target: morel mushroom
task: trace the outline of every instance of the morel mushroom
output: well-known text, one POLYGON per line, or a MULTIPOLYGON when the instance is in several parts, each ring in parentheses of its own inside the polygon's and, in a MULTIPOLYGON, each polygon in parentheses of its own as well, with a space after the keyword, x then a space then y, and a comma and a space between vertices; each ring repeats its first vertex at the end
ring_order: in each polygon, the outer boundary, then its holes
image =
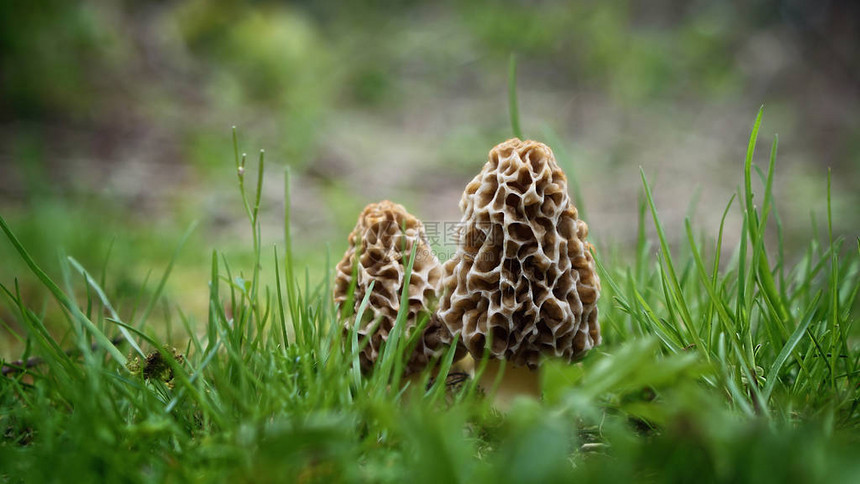
POLYGON ((453 258, 446 262, 439 316, 452 334, 460 334, 461 341, 477 361, 488 348, 490 359, 480 383, 486 389, 492 385, 500 369, 500 360, 507 360, 503 381, 497 390, 496 401, 503 404, 517 394, 539 395, 538 367, 547 356, 574 362, 600 341, 597 304, 600 288, 589 243, 585 241, 588 229, 569 200, 566 178, 549 147, 539 142, 511 139, 493 148, 481 172, 467 185, 459 205, 464 214, 459 229, 458 247, 453 258))
POLYGON ((429 247, 422 223, 406 211, 404 206, 387 201, 366 205, 349 237, 349 248, 337 266, 334 287, 334 302, 341 305, 347 303, 354 270, 357 277, 351 311, 340 308, 341 314, 351 314, 345 324, 345 332, 355 324, 360 339, 370 338, 359 357, 363 371, 369 371, 379 355, 383 341, 387 340, 398 314, 405 270, 414 246, 416 254, 408 289, 408 303, 405 335, 410 335, 423 316, 431 318, 406 365, 404 375, 422 370, 432 358, 440 356, 451 337, 433 314, 438 300, 438 291, 443 273, 440 263, 429 247), (368 305, 361 321, 355 321, 355 316, 372 282, 374 282, 368 305))

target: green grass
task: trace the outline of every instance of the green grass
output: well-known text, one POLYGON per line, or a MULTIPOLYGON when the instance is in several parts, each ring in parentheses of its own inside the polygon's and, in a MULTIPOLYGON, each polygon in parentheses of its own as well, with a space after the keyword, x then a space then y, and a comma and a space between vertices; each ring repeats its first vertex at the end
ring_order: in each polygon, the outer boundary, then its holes
MULTIPOLYGON (((329 273, 315 286, 292 252, 289 203, 284 213, 285 245, 262 241, 258 216, 265 160, 261 152, 254 191, 245 188, 245 158, 235 152, 240 196, 253 238, 253 264, 239 268, 217 250, 211 254, 208 314, 191 314, 164 299, 161 291, 179 254, 162 273, 161 281, 138 311, 116 311, 109 301, 114 291, 89 275, 103 270, 63 258, 57 277, 43 272, 1 217, 0 228, 32 273, 55 300, 68 335, 62 345, 48 327, 45 307, 32 307, 18 289, 18 280, 2 281, 2 304, 18 328, 23 361, 38 356, 40 363, 0 377, 0 480, 14 482, 66 481, 87 482, 239 481, 252 482, 555 482, 703 481, 724 482, 856 482, 860 475, 860 361, 856 326, 860 272, 860 244, 813 232, 804 254, 784 254, 773 180, 776 140, 765 172, 752 163, 762 114, 755 121, 738 195, 728 198, 726 211, 742 211, 741 242, 728 248, 722 239, 724 224, 699 233, 688 220, 685 234, 672 234, 663 229, 645 173, 636 248, 599 247, 597 257, 603 288, 600 305, 604 344, 575 366, 548 361, 543 374, 543 400, 521 399, 506 415, 499 414, 472 384, 446 392, 443 379, 402 382, 404 355, 410 345, 402 313, 373 375, 357 372, 360 343, 354 331, 343 335, 331 297, 329 273), (155 309, 164 311, 167 332, 146 323, 155 309), (753 193, 753 180, 762 182, 764 194, 753 193), (650 223, 658 239, 646 237, 650 223), (274 288, 258 282, 275 279, 274 288)), ((454 353, 450 351, 438 365, 446 373, 454 353)), ((289 174, 284 197, 289 200, 289 174)))

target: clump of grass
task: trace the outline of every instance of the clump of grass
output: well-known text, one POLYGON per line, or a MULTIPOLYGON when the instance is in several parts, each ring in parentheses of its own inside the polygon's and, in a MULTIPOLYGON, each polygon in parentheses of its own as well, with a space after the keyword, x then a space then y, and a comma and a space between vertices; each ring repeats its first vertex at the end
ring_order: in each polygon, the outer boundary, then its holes
POLYGON ((765 173, 752 162, 761 113, 751 136, 741 193, 726 206, 743 210, 742 241, 731 252, 722 246, 722 224, 713 238, 696 235, 689 221, 683 244, 676 244, 663 229, 644 173, 639 241, 629 265, 605 247, 597 257, 606 292, 600 303, 606 344, 575 366, 550 361, 544 373, 542 401, 520 399, 505 416, 494 412, 471 381, 447 392, 444 383, 454 352, 438 362, 439 377, 431 381, 429 369, 416 384, 399 382, 410 343, 401 313, 372 375, 358 372, 359 342, 354 330, 344 336, 331 297, 328 275, 316 286, 298 271, 291 247, 288 171, 285 175, 284 243, 265 250, 258 217, 265 160, 261 151, 254 191, 245 187, 245 162, 234 136, 238 190, 253 234, 253 266, 238 269, 219 251, 211 252, 208 313, 203 321, 172 304, 170 312, 183 328, 166 341, 146 323, 152 308, 165 302, 162 293, 172 262, 144 312, 124 314, 110 304, 110 288, 101 287, 75 259, 63 258, 58 279, 43 272, 1 217, 0 227, 23 261, 60 306, 74 351, 69 351, 47 330, 41 307, 34 310, 20 294, 17 281, 2 281, 3 303, 23 331, 15 334, 25 348, 20 361, 39 356, 40 365, 14 367, 0 382, 0 475, 4 480, 34 482, 54 480, 160 482, 167 480, 330 481, 509 482, 577 480, 608 482, 636 480, 791 481, 826 480, 847 482, 860 475, 859 353, 854 325, 860 280, 860 253, 837 239, 813 240, 797 261, 765 242, 767 233, 781 228, 772 193, 776 142, 765 173), (158 378, 126 367, 128 357, 158 362, 158 378), (650 212, 658 235, 656 251, 645 236, 646 212, 650 212), (760 177, 766 191, 757 205, 751 178, 760 177), (275 273, 275 288, 260 285, 264 272, 275 273))
MULTIPOLYGON (((695 350, 710 370, 705 383, 725 396, 730 406, 748 416, 777 417, 781 421, 826 414, 838 425, 856 426, 860 369, 853 326, 857 299, 860 264, 855 251, 843 251, 843 239, 834 239, 831 229, 825 242, 810 240, 809 250, 795 263, 786 260, 782 249, 781 224, 772 195, 777 139, 773 141, 766 174, 752 164, 762 113, 760 109, 753 128, 744 165, 743 189, 728 202, 713 245, 711 260, 706 260, 707 238, 695 236, 690 220, 686 219, 686 239, 673 255, 643 172, 642 177, 646 200, 640 212, 640 229, 635 261, 632 268, 602 268, 607 282, 620 314, 609 318, 611 324, 608 339, 624 340, 648 333, 659 338, 664 352, 677 355, 695 350), (725 217, 736 199, 740 201, 743 218, 740 242, 728 261, 723 260, 722 236, 725 217), (659 240, 656 264, 649 264, 650 244, 644 235, 644 211, 650 211, 659 240), (768 250, 765 238, 771 220, 776 220, 777 247, 775 253, 768 250), (757 206, 752 188, 752 177, 759 176, 766 192, 757 206)), ((828 199, 828 226, 832 227, 828 199)))

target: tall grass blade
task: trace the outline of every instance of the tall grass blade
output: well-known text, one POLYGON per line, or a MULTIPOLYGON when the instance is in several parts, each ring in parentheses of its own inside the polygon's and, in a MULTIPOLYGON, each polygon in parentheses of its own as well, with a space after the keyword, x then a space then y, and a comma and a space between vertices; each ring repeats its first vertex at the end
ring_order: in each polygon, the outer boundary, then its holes
POLYGON ((517 62, 515 53, 511 53, 509 58, 508 75, 508 97, 510 120, 513 134, 516 138, 523 139, 523 136, 520 125, 518 104, 517 95, 517 62))
POLYGON ((196 220, 190 225, 181 238, 172 256, 164 273, 144 312, 136 323, 137 327, 142 327, 145 323, 158 300, 159 300, 175 264, 184 246, 197 226, 196 220))

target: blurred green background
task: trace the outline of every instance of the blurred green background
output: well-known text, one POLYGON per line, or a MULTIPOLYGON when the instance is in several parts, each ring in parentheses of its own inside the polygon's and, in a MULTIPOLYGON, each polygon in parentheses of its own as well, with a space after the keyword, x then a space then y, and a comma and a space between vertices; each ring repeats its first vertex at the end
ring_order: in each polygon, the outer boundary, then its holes
MULTIPOLYGON (((806 245, 814 218, 824 230, 827 167, 833 170, 834 231, 856 237, 860 202, 860 3, 851 1, 807 2, 799 0, 727 1, 590 1, 422 2, 124 1, 6 0, 0 4, 0 212, 40 263, 55 274, 61 250, 98 274, 107 259, 106 285, 119 310, 130 311, 143 293, 153 290, 187 226, 200 222, 177 264, 166 293, 188 313, 206 314, 208 256, 215 247, 241 260, 250 252, 250 235, 235 185, 231 125, 238 126, 240 149, 253 159, 265 148, 268 174, 263 191, 263 247, 282 241, 283 167, 290 164, 293 175, 294 242, 300 266, 311 265, 313 279, 321 279, 327 250, 334 264, 346 247, 346 236, 364 204, 382 199, 397 200, 429 224, 459 220, 458 200, 465 184, 479 170, 492 146, 510 137, 507 100, 507 63, 511 51, 518 55, 520 112, 525 136, 548 142, 577 182, 596 246, 626 248, 635 239, 640 165, 653 182, 656 201, 668 231, 680 240, 683 217, 691 214, 704 234, 714 235, 726 203, 739 184, 748 135, 758 106, 766 104, 757 161, 764 166, 774 132, 781 135, 775 192, 788 250, 806 245)), ((26 271, 5 240, 0 241, 0 281, 9 286, 26 271)), ((35 284, 22 279, 21 291, 42 298, 35 284)), ((0 330, 0 355, 9 343, 0 330)))

